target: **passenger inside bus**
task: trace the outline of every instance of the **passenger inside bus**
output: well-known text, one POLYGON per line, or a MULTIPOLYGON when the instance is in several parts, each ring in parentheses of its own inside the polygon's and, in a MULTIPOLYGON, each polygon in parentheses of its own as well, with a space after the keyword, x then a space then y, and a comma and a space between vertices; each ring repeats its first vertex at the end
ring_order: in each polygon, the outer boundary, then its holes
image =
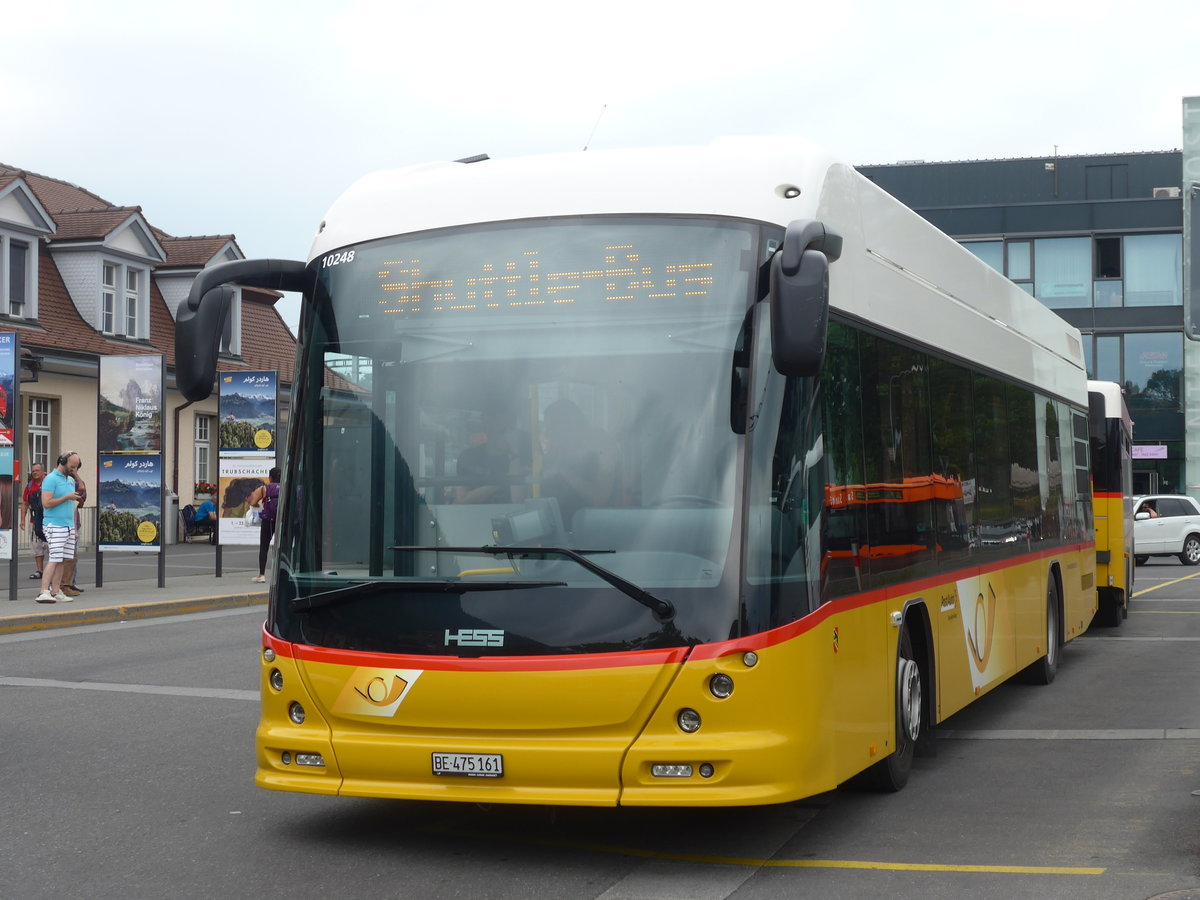
POLYGON ((459 455, 455 474, 464 480, 455 489, 455 502, 472 504, 520 502, 529 494, 524 482, 530 470, 527 451, 523 460, 512 418, 506 411, 492 407, 483 412, 483 430, 471 435, 469 445, 459 455))

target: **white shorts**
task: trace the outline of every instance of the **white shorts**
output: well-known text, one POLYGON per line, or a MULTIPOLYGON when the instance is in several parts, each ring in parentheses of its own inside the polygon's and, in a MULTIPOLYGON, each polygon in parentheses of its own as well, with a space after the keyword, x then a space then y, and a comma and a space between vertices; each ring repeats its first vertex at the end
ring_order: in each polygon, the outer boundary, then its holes
POLYGON ((56 563, 75 558, 76 541, 77 537, 76 530, 73 526, 65 526, 44 524, 43 531, 47 539, 48 551, 47 563, 56 563))

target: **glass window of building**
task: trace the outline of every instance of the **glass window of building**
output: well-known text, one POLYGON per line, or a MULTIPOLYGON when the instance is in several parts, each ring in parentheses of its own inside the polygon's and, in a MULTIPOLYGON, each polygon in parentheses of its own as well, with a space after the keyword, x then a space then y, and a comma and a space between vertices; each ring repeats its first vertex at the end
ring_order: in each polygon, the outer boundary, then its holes
POLYGON ((1181 411, 1182 405, 1183 334, 1176 333, 1129 333, 1124 336, 1124 380, 1128 404, 1131 410, 1181 411))
POLYGON ((1182 236, 1178 234, 1157 234, 1153 235, 1132 235, 1124 237, 1125 267, 1125 305, 1133 307, 1144 306, 1182 306, 1182 236))
POLYGON ((1032 279, 1031 244, 1027 241, 1015 241, 1007 243, 1007 268, 1008 277, 1015 282, 1028 281, 1032 279))
POLYGON ((1000 273, 1004 273, 1004 241, 971 241, 963 244, 964 247, 978 258, 1000 273))
POLYGON ((1096 336, 1095 342, 1096 348, 1094 366, 1091 370, 1095 379, 1121 383, 1121 337, 1116 335, 1096 336))
POLYGON ((1038 239, 1034 241, 1034 272, 1035 296, 1051 309, 1089 307, 1092 301, 1092 239, 1088 237, 1038 239))

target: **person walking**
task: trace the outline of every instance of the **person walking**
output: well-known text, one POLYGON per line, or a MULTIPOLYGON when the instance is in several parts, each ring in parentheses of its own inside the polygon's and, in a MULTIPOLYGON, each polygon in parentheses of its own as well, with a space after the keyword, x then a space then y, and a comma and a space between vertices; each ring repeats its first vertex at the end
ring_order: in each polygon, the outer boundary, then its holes
POLYGON ((274 534, 280 487, 281 470, 277 467, 272 467, 268 475, 269 483, 259 487, 249 496, 249 505, 261 509, 259 554, 259 574, 250 580, 257 583, 266 583, 265 571, 270 542, 274 534))
POLYGON ((69 602, 72 598, 62 591, 62 563, 68 558, 74 559, 76 540, 75 509, 80 497, 76 490, 74 476, 82 464, 78 453, 69 451, 59 457, 55 467, 43 478, 41 496, 43 508, 43 530, 46 536, 48 548, 41 584, 41 592, 35 600, 39 603, 69 602))
POLYGON ((40 580, 43 573, 46 544, 42 530, 42 520, 43 512, 41 500, 41 485, 46 472, 42 463, 33 463, 30 468, 30 481, 23 492, 20 513, 20 527, 23 532, 28 518, 31 531, 31 540, 30 544, 31 554, 35 562, 35 572, 29 576, 30 580, 40 580))

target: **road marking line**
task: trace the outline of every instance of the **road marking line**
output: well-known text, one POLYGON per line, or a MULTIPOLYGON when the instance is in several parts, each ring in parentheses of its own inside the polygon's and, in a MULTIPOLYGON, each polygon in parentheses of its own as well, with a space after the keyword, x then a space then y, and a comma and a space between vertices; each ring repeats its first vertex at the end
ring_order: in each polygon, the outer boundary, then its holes
POLYGON ((1133 598, 1135 599, 1153 591, 1169 586, 1181 583, 1195 578, 1200 577, 1200 572, 1174 579, 1148 587, 1133 594, 1133 598))
POLYGON ((463 831, 443 826, 420 829, 423 831, 451 836, 509 840, 516 843, 628 856, 638 858, 742 867, 778 868, 859 869, 865 870, 1038 875, 1096 876, 1107 873, 1107 867, 1032 866, 886 862, 881 861, 817 859, 769 859, 666 852, 625 846, 555 839, 522 839, 503 834, 463 831))
POLYGON ((1168 729, 1154 728, 1150 729, 1082 729, 1078 730, 1050 729, 1039 730, 1029 729, 937 729, 936 738, 974 740, 1094 740, 1109 741, 1132 740, 1200 740, 1200 729, 1182 728, 1168 729))
POLYGON ((69 689, 142 694, 250 701, 260 701, 260 692, 228 689, 197 688, 136 684, 89 682, 73 682, 50 679, 28 678, 9 676, 0 676, 0 686, 29 687, 48 687, 69 689))

